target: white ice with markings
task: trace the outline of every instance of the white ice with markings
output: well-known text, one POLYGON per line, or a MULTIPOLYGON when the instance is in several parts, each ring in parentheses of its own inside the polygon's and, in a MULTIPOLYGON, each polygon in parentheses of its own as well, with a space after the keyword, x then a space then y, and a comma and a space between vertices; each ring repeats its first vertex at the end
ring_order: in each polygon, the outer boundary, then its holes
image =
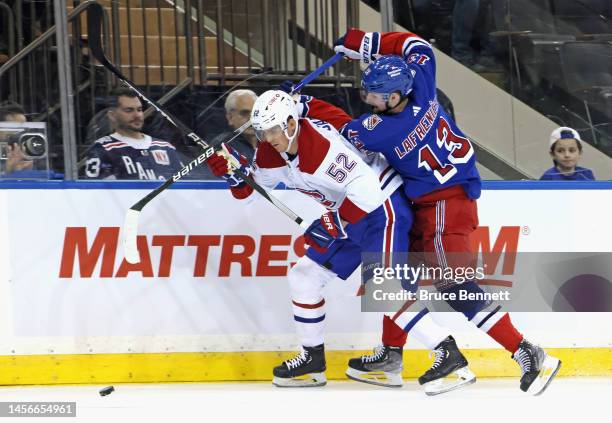
MULTIPOLYGON (((327 386, 319 388, 277 388, 268 383, 116 384, 114 392, 102 398, 98 392, 103 386, 60 386, 0 387, 0 401, 75 401, 77 405, 77 418, 52 418, 53 422, 229 422, 342 422, 412 423, 433 421, 446 423, 469 422, 507 422, 520 423, 541 421, 582 423, 588 421, 611 421, 612 378, 557 378, 541 397, 531 397, 518 390, 518 378, 484 379, 464 389, 433 397, 427 397, 414 380, 407 381, 401 389, 385 388, 345 381, 330 381, 327 386)), ((0 418, 0 421, 37 422, 46 421, 40 418, 0 418)))

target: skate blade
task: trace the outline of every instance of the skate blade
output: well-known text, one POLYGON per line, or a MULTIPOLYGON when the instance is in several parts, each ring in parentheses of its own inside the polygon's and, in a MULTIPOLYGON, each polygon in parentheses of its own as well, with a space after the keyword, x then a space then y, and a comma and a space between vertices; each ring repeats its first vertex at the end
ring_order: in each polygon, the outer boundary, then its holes
POLYGON ((425 395, 432 396, 442 394, 470 385, 476 382, 476 377, 472 371, 466 366, 456 371, 444 378, 438 379, 424 384, 425 395))
POLYGON ((530 394, 536 396, 541 395, 545 391, 552 381, 558 372, 561 366, 561 362, 559 359, 547 355, 543 362, 542 367, 538 376, 530 386, 526 392, 530 394))
POLYGON ((308 387, 315 387, 327 385, 326 384, 327 381, 324 373, 310 373, 305 375, 293 378, 284 378, 274 377, 272 382, 274 386, 281 387, 295 388, 308 387))
POLYGON ((401 373, 398 374, 381 371, 363 372, 349 367, 345 372, 348 378, 360 382, 386 387, 397 388, 401 388, 403 384, 401 373))

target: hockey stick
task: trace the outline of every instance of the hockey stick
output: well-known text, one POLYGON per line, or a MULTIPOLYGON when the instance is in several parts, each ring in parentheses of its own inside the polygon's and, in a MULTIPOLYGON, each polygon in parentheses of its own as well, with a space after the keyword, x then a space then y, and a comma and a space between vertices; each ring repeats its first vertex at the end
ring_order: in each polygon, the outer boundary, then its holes
MULTIPOLYGON (((203 163, 215 153, 214 149, 183 123, 168 112, 155 102, 147 97, 110 62, 106 56, 102 47, 102 23, 104 10, 102 6, 96 3, 91 5, 88 10, 88 41, 90 50, 94 58, 156 110, 182 133, 203 148, 205 151, 156 189, 148 194, 130 208, 126 214, 124 225, 124 249, 126 260, 131 263, 139 263, 139 254, 137 246, 137 235, 139 215, 144 207, 159 194, 194 168, 203 163)), ((236 174, 261 195, 300 226, 304 220, 270 194, 261 186, 238 170, 234 170, 236 174)), ((337 54, 305 78, 304 81, 309 82, 342 57, 337 54)), ((247 122, 235 130, 229 142, 242 133, 251 124, 247 122)), ((297 84, 301 88, 304 84, 297 84)))

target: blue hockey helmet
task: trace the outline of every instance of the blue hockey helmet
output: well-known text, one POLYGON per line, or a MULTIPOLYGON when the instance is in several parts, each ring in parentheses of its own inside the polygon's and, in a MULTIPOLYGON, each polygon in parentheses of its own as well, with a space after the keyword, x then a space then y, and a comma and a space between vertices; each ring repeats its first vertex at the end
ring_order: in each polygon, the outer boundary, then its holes
POLYGON ((386 102, 390 94, 398 91, 403 98, 411 92, 413 83, 413 76, 407 63, 401 57, 394 55, 386 55, 379 58, 368 66, 362 75, 361 82, 362 96, 369 92, 383 94, 386 102))

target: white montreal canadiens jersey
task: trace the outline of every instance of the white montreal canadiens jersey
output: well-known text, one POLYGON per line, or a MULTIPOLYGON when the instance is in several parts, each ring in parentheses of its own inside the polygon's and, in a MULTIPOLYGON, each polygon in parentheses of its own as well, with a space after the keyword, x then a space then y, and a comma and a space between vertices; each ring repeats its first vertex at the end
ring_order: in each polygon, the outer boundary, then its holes
MULTIPOLYGON (((302 95, 298 104, 298 109, 301 116, 315 119, 322 118, 341 133, 341 137, 345 144, 353 151, 359 154, 362 159, 368 164, 375 173, 379 182, 380 187, 383 192, 383 198, 386 199, 394 193, 397 189, 403 185, 403 180, 399 172, 389 165, 388 161, 383 154, 367 150, 364 144, 359 141, 352 138, 356 131, 346 131, 347 124, 352 121, 351 117, 341 109, 324 101, 316 99, 310 96, 302 95)), ((375 114, 363 122, 363 125, 373 128, 381 121, 375 114)))
POLYGON ((253 176, 256 182, 270 189, 281 183, 311 197, 328 209, 338 211, 343 219, 352 223, 379 207, 385 199, 377 173, 364 160, 369 160, 375 166, 380 166, 378 162, 361 154, 348 143, 331 124, 323 121, 304 118, 299 120, 298 149, 296 156, 292 157, 284 153, 279 153, 267 142, 260 142, 255 155, 253 170, 253 176))

